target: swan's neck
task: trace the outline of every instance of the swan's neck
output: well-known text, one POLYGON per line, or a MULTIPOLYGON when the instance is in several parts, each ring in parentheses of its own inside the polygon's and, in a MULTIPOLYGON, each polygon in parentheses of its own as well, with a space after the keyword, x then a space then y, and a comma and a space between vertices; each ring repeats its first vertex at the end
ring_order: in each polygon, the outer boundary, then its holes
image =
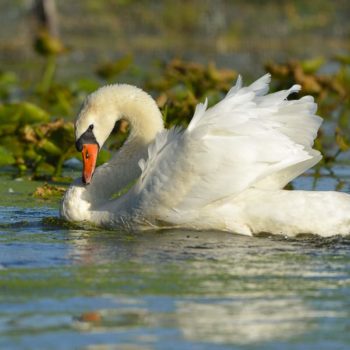
MULTIPOLYGON (((130 128, 129 137, 119 151, 112 157, 110 161, 97 168, 90 184, 86 186, 82 184, 80 180, 76 180, 67 192, 63 200, 61 214, 68 219, 76 221, 89 220, 89 212, 97 209, 114 195, 138 178, 141 172, 138 163, 141 158, 147 158, 147 147, 155 138, 157 133, 163 129, 163 123, 161 114, 154 100, 143 91, 135 87, 127 85, 112 85, 100 89, 89 98, 87 104, 83 109, 84 116, 79 118, 83 118, 92 110, 94 114, 94 122, 98 125, 109 125, 108 130, 103 131, 109 135, 117 121, 122 118, 128 121, 130 128)), ((87 123, 91 123, 90 117, 87 123)))

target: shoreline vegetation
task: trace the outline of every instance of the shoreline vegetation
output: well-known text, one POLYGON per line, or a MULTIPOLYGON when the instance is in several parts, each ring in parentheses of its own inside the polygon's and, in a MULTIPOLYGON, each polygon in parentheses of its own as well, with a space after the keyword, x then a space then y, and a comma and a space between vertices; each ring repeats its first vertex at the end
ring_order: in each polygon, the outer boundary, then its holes
MULTIPOLYGON (((73 122, 76 111, 85 97, 100 86, 112 83, 121 73, 125 74, 134 67, 131 56, 125 56, 118 60, 101 64, 96 70, 96 79, 86 79, 65 84, 55 81, 54 76, 48 83, 41 81, 29 88, 22 87, 15 73, 7 71, 0 73, 0 168, 12 169, 16 176, 27 175, 34 179, 54 179, 61 176, 63 166, 67 160, 80 157, 74 146, 74 129, 73 122), (24 96, 19 101, 15 96, 24 96)), ((272 74, 272 90, 284 89, 299 83, 302 87, 301 95, 313 95, 318 105, 318 114, 325 120, 316 142, 316 146, 324 155, 322 165, 330 168, 350 147, 350 56, 336 56, 332 62, 338 67, 332 74, 318 73, 327 62, 321 58, 304 61, 292 61, 282 64, 272 62, 265 64, 265 70, 272 74)), ((153 95, 162 113, 167 128, 177 125, 186 127, 193 114, 195 106, 207 97, 211 106, 220 100, 232 85, 237 77, 237 71, 217 68, 214 63, 203 64, 174 59, 169 62, 162 64, 158 75, 144 78, 140 86, 153 95)), ((110 153, 121 145, 127 134, 127 126, 123 123, 117 125, 113 136, 101 153, 99 159, 100 163, 109 159, 110 153)), ((49 55, 47 65, 54 64, 49 55)), ((42 79, 46 80, 46 71, 42 79)))

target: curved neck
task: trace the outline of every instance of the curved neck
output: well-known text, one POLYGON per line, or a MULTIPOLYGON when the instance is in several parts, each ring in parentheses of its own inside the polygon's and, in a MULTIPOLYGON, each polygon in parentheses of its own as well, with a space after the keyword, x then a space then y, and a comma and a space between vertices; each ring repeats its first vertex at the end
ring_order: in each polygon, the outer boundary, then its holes
MULTIPOLYGON (((163 122, 161 114, 154 100, 146 93, 142 90, 130 85, 114 85, 105 87, 97 91, 98 97, 103 96, 103 106, 108 106, 108 115, 102 109, 97 118, 106 118, 106 115, 113 119, 111 124, 114 126, 115 122, 122 118, 128 122, 130 127, 130 133, 128 138, 124 144, 118 152, 114 154, 110 161, 96 169, 93 180, 87 189, 95 205, 99 204, 110 198, 114 194, 121 190, 140 175, 140 170, 138 163, 141 158, 146 158, 148 145, 154 140, 158 132, 163 129, 163 122)), ((109 135, 113 129, 111 127, 107 134, 109 135)))
POLYGON ((163 131, 163 123, 161 114, 154 100, 145 92, 135 87, 128 85, 111 85, 98 90, 88 98, 76 122, 76 128, 85 128, 90 123, 94 123, 99 134, 95 136, 104 142, 110 134, 116 122, 122 118, 128 121, 130 128, 130 135, 118 152, 114 154, 110 161, 97 168, 90 184, 86 186, 79 181, 72 185, 64 197, 61 210, 62 215, 75 221, 88 220, 89 215, 87 211, 95 210, 114 195, 140 176, 141 172, 138 163, 141 158, 146 159, 148 146, 155 138, 158 132, 163 131), (84 209, 76 208, 77 204, 84 209))

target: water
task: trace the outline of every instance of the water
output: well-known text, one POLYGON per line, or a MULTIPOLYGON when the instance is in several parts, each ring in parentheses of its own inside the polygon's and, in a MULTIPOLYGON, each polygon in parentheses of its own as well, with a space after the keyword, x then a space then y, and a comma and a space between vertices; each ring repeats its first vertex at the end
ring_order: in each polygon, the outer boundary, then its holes
MULTIPOLYGON (((28 195, 37 184, 25 181, 19 182, 4 178, 2 182, 0 216, 0 349, 242 349, 349 349, 350 338, 350 238, 335 237, 327 239, 308 236, 291 239, 266 235, 252 238, 219 232, 160 231, 141 234, 67 228, 56 220, 46 219, 57 216, 57 202, 41 202, 28 195)), ((301 178, 296 187, 306 186, 307 178, 301 178)))

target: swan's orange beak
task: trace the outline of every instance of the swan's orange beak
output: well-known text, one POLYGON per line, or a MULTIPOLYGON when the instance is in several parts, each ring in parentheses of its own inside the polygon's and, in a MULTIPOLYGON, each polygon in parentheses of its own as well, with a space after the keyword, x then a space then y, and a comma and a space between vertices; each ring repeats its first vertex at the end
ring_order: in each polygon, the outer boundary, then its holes
POLYGON ((90 183, 94 172, 98 153, 98 145, 96 144, 84 144, 83 147, 82 151, 83 165, 83 170, 82 179, 83 183, 88 184, 90 183))

